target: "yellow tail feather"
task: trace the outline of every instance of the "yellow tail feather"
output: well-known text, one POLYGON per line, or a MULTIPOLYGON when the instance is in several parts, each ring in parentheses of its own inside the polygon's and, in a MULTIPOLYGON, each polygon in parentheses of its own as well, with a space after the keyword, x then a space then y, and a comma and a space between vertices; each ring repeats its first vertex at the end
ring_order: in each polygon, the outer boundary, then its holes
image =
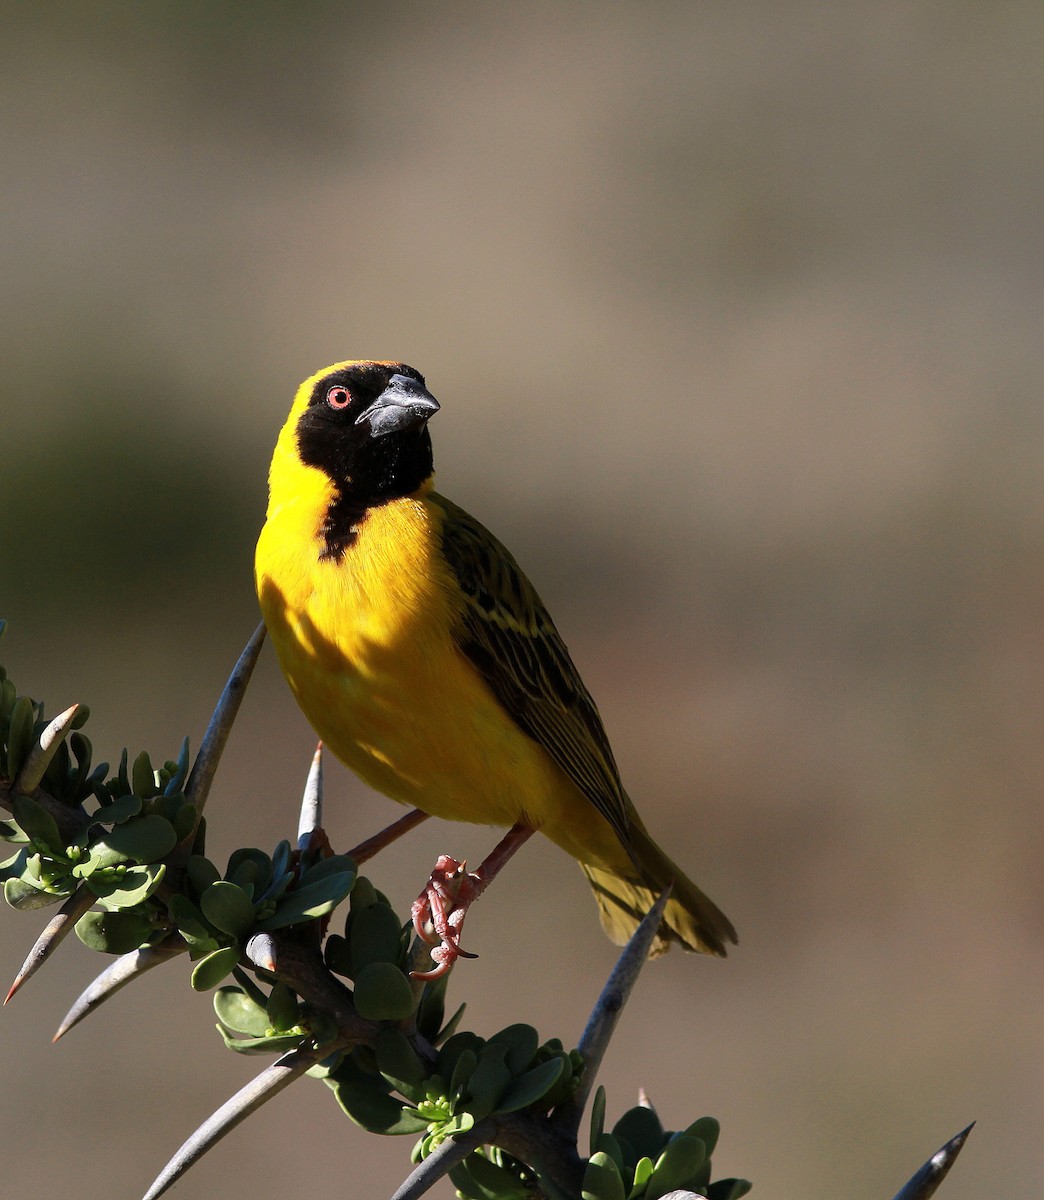
POLYGON ((672 893, 650 953, 654 957, 666 952, 674 941, 690 950, 726 956, 726 942, 737 943, 736 933, 730 921, 707 896, 702 893, 658 847, 639 823, 635 822, 629 832, 634 859, 642 878, 624 876, 615 872, 580 864, 594 891, 603 927, 611 940, 618 944, 625 943, 668 884, 673 884, 672 893))

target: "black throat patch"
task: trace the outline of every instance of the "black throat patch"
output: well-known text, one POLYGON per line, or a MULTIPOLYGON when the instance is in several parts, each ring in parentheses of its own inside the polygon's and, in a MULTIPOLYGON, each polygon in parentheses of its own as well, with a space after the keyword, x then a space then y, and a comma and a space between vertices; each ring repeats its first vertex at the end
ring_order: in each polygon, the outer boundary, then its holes
POLYGON ((328 507, 319 532, 324 544, 318 556, 319 561, 341 562, 345 553, 356 541, 361 528, 372 506, 338 490, 337 494, 328 507))
POLYGON ((425 430, 375 439, 353 462, 351 473, 341 477, 329 472, 336 494, 326 510, 320 529, 323 545, 319 555, 319 560, 341 562, 347 550, 353 546, 364 523, 373 509, 415 493, 432 475, 432 451, 429 433, 425 430))
POLYGON ((297 422, 296 437, 301 462, 319 469, 331 480, 335 493, 321 521, 319 560, 340 563, 356 541, 371 509, 415 493, 432 474, 432 446, 426 424, 374 436, 369 421, 357 419, 380 394, 393 374, 405 374, 423 383, 418 373, 403 364, 358 363, 328 374, 316 382, 310 402, 297 422), (326 401, 331 389, 350 392, 351 404, 333 407, 326 401))

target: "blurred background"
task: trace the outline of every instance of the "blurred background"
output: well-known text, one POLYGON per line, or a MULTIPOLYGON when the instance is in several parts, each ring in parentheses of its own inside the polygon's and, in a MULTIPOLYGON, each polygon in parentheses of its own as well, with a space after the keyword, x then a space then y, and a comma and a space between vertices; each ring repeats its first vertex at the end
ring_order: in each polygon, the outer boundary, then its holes
MULTIPOLYGON (((5 6, 0 85, 4 174, 0 612, 11 624, 0 655, 19 686, 58 708, 87 701, 98 758, 146 748, 159 760, 200 735, 227 673, 258 618, 250 573, 270 450, 299 380, 342 357, 400 358, 420 368, 443 407, 433 426, 440 486, 508 542, 544 596, 602 711, 624 778, 650 826, 736 922, 742 942, 726 962, 673 954, 647 968, 603 1070, 613 1119, 646 1087, 669 1128, 710 1112, 723 1122, 717 1173, 747 1176, 765 1200, 887 1199, 938 1146, 974 1118, 980 1123, 943 1191, 948 1200, 1040 1194, 1044 898, 1041 827, 1044 532, 1040 202, 1044 10, 1038 3, 594 4, 104 3, 5 6)), ((6 1009, 0 1024, 5 1191, 138 1195, 185 1136, 259 1066, 220 1050, 208 996, 193 995, 181 964, 139 982, 52 1050, 49 1035, 100 961, 73 944, 6 1009)), ((614 957, 579 871, 549 842, 530 846, 468 919, 470 949, 450 990, 480 1034, 522 1019, 573 1045, 614 957)), ((305 1081, 239 1129, 177 1187, 176 1197, 388 1195, 408 1171, 409 1140, 376 1141, 344 1120, 324 1087, 305 1081)), ((209 810, 212 856, 290 835, 313 741, 267 650, 241 715, 209 810)), ((495 831, 429 823, 373 864, 372 877, 405 910, 440 851, 481 858, 495 831)), ((400 814, 331 762, 327 826, 342 850, 400 814)), ((6 911, 0 926, 0 975, 12 977, 43 921, 6 911)))

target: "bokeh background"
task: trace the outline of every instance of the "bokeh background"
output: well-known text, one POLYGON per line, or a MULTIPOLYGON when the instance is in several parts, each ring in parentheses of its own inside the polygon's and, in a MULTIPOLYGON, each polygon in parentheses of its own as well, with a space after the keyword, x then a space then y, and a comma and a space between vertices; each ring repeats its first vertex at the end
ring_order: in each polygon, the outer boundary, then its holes
MULTIPOLYGON (((944 1190, 947 1200, 1041 1194, 1042 958, 1042 443, 1041 230, 1044 9, 1037 2, 525 4, 104 2, 3 7, 0 609, 11 623, 2 656, 17 682, 56 708, 85 700, 99 756, 146 748, 161 759, 200 734, 225 676, 257 618, 250 571, 270 449, 299 379, 341 357, 401 358, 421 368, 444 407, 433 426, 441 486, 510 543, 549 604, 600 706, 628 786, 652 827, 737 923, 742 943, 725 963, 673 954, 645 972, 603 1071, 614 1116, 646 1086, 669 1127, 711 1112, 724 1124, 717 1169, 750 1177, 765 1200, 889 1196, 940 1143, 975 1118, 979 1126, 944 1190)), ((140 982, 52 1050, 48 1035, 99 961, 73 945, 2 1014, 0 1052, 4 1194, 138 1195, 186 1134, 258 1067, 219 1049, 208 997, 191 994, 181 965, 140 982)), ((580 875, 555 847, 531 846, 469 918, 472 949, 451 990, 483 1034, 520 1019, 573 1043, 613 958, 580 875)), ((302 1082, 229 1138, 176 1188, 176 1197, 386 1196, 407 1172, 407 1142, 373 1140, 342 1118, 323 1086, 302 1082)), ((236 728, 210 811, 215 858, 240 843, 270 846, 289 832, 313 741, 267 652, 236 728)), ((439 851, 481 857, 494 831, 431 823, 373 865, 375 879, 404 908, 439 851)), ((328 772, 330 834, 343 849, 399 813, 333 763, 328 772)), ((0 974, 13 975, 41 922, 7 911, 0 927, 0 974)))

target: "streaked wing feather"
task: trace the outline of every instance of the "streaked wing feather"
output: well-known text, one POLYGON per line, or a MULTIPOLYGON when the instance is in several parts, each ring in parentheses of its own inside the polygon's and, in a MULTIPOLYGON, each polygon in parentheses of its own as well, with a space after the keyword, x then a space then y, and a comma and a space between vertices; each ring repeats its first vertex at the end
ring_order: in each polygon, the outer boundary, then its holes
POLYGON ((439 494, 431 497, 445 511, 441 548, 457 578, 466 603, 457 637, 461 648, 515 722, 545 749, 628 845, 627 808, 615 761, 597 710, 539 596, 508 551, 475 519, 439 494))

